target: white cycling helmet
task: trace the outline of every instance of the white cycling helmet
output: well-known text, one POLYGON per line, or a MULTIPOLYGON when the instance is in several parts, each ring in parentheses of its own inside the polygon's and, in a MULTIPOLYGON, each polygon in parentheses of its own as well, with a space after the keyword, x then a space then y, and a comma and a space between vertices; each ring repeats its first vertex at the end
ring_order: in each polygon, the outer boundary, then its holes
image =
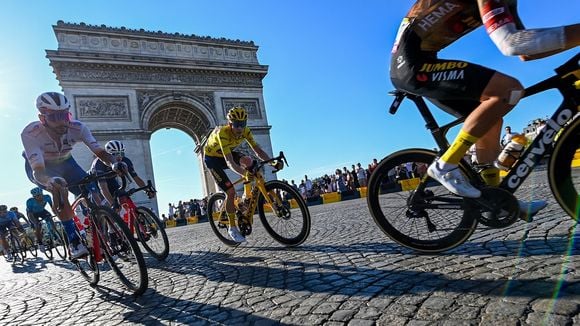
POLYGON ((42 112, 46 110, 57 111, 66 111, 70 109, 70 103, 66 97, 62 94, 57 92, 45 92, 38 96, 36 100, 36 106, 38 110, 42 112))
POLYGON ((107 142, 105 146, 105 148, 106 152, 112 155, 118 154, 120 153, 124 153, 125 149, 123 144, 121 141, 117 140, 112 140, 108 142, 107 142))

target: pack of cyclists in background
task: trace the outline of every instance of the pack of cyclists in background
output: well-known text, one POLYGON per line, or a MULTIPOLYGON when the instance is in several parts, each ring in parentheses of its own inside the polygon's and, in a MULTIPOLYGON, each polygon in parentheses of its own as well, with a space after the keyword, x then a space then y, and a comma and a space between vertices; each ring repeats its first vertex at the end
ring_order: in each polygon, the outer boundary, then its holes
MULTIPOLYGON (((488 35, 504 55, 518 55, 524 61, 545 57, 580 45, 580 24, 552 28, 526 29, 519 18, 517 11, 517 1, 499 0, 417 0, 401 22, 392 51, 390 74, 393 85, 398 89, 427 98, 445 111, 458 117, 466 117, 463 127, 451 145, 428 169, 428 174, 454 194, 465 197, 476 198, 481 197, 481 191, 470 184, 458 168, 458 163, 472 144, 476 145, 477 163, 486 169, 493 169, 498 176, 496 186, 499 182, 499 172, 493 164, 500 152, 499 139, 504 115, 516 105, 524 93, 524 88, 518 80, 495 70, 466 61, 441 59, 437 56, 440 51, 480 26, 484 26, 488 35)), ((544 201, 520 202, 521 219, 527 220, 548 204, 544 201)))
MULTIPOLYGON (((221 126, 217 126, 210 135, 204 148, 204 162, 218 186, 223 190, 226 195, 226 204, 225 208, 228 219, 228 234, 234 241, 239 243, 247 241, 241 233, 236 223, 235 208, 234 204, 236 195, 236 191, 224 169, 230 169, 241 176, 245 176, 250 181, 252 174, 251 172, 257 163, 254 159, 235 150, 239 145, 246 141, 260 160, 269 160, 270 158, 257 143, 254 138, 250 129, 247 125, 247 121, 248 115, 245 109, 241 107, 233 107, 228 111, 227 116, 228 124, 221 126)), ((274 168, 278 170, 282 168, 282 162, 274 168)))
MULTIPOLYGON (((129 158, 125 156, 125 146, 120 140, 112 140, 106 143, 105 148, 106 152, 110 154, 121 167, 125 174, 131 177, 139 187, 143 187, 147 185, 139 176, 135 170, 132 162, 129 158)), ((120 187, 116 177, 112 177, 107 179, 101 180, 98 183, 98 188, 103 196, 115 209, 119 209, 115 197, 115 193, 120 187)), ((92 163, 90 171, 95 174, 100 175, 111 172, 111 167, 98 158, 95 158, 92 163)), ((152 191, 146 191, 148 198, 154 198, 156 193, 152 191)))
MULTIPOLYGON (((60 198, 62 202, 54 202, 54 211, 61 221, 70 244, 71 258, 75 259, 87 254, 87 248, 81 244, 73 220, 73 212, 68 197, 68 190, 77 196, 81 193, 78 187, 67 188, 67 184, 78 182, 88 174, 72 157, 71 151, 76 142, 82 142, 101 160, 115 171, 122 172, 122 166, 108 153, 101 147, 85 124, 77 120, 71 120, 70 102, 63 94, 56 92, 47 92, 39 95, 36 101, 36 106, 39 120, 32 122, 25 127, 21 134, 22 143, 24 147, 25 167, 28 178, 39 187, 52 193, 52 198, 60 198)), ((96 192, 96 186, 93 187, 96 192)))
POLYGON ((6 239, 6 236, 9 230, 14 227, 18 228, 22 232, 24 232, 23 226, 21 224, 18 219, 17 214, 12 211, 9 211, 7 205, 0 205, 0 243, 4 252, 4 256, 7 261, 12 261, 12 256, 8 242, 6 239))
POLYGON ((26 201, 26 212, 32 228, 34 229, 35 234, 39 248, 42 252, 47 251, 42 240, 42 228, 41 219, 45 221, 45 223, 54 223, 52 216, 57 214, 51 213, 45 208, 47 204, 53 211, 53 203, 50 195, 44 194, 42 188, 36 187, 30 191, 32 197, 26 201))

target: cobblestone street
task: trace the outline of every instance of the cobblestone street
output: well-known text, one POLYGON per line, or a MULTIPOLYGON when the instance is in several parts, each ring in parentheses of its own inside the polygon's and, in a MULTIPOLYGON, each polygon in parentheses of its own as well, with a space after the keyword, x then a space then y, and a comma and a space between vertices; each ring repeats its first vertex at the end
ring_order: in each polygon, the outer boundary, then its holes
POLYGON ((138 300, 131 297, 111 271, 104 268, 98 288, 91 288, 70 263, 59 260, 50 263, 41 255, 37 258, 28 258, 24 264, 12 266, 2 259, 0 263, 0 325, 85 325, 147 324, 152 325, 225 324, 230 325, 250 324, 351 325, 580 325, 580 236, 571 219, 563 213, 550 194, 544 172, 532 175, 518 193, 520 199, 546 198, 550 205, 530 224, 519 222, 506 229, 496 230, 480 227, 467 243, 449 252, 432 256, 418 255, 395 244, 377 228, 363 199, 310 207, 313 223, 309 239, 300 247, 288 249, 272 240, 256 221, 255 229, 248 242, 237 248, 229 248, 219 242, 207 223, 167 229, 172 247, 168 259, 163 263, 146 256, 151 288, 138 300))

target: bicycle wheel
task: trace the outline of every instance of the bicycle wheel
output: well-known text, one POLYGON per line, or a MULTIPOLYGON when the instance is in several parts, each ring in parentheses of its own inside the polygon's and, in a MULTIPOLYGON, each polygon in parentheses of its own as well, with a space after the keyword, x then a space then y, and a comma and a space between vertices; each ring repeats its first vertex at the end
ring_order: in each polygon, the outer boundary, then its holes
POLYGON ((87 240, 86 236, 76 233, 82 243, 87 249, 89 253, 86 256, 70 260, 74 264, 81 274, 89 283, 92 287, 96 286, 100 279, 100 272, 98 264, 95 255, 93 246, 87 240))
POLYGON ((45 248, 44 252, 43 252, 48 259, 51 260, 54 258, 52 250, 54 246, 54 243, 53 238, 51 234, 52 233, 51 231, 47 231, 48 235, 47 239, 45 240, 43 234, 43 240, 45 247, 45 248))
POLYGON ((21 243, 18 237, 14 233, 10 233, 10 249, 12 256, 12 264, 14 264, 18 262, 23 263, 25 259, 24 251, 21 243))
POLYGON ((228 230, 229 223, 225 209, 225 194, 220 192, 214 194, 208 199, 207 208, 209 219, 209 223, 213 231, 220 241, 229 246, 235 247, 239 245, 239 243, 234 241, 229 237, 228 230))
POLYGON ((394 241, 408 248, 424 253, 436 253, 451 249, 465 242, 475 230, 478 222, 474 214, 468 212, 463 209, 463 199, 450 193, 447 189, 434 180, 426 176, 427 167, 435 160, 436 156, 435 152, 423 149, 407 149, 392 154, 381 161, 371 176, 368 185, 367 201, 371 214, 379 228, 394 241), (414 168, 406 175, 399 174, 400 178, 395 177, 398 168, 406 165, 414 168))
POLYGON ((282 244, 290 247, 302 244, 307 238, 310 232, 311 224, 310 214, 307 205, 299 192, 289 185, 281 181, 275 180, 271 180, 265 184, 269 201, 267 201, 261 193, 258 203, 258 213, 263 226, 273 239, 282 244))
POLYGON ((148 275, 144 259, 137 243, 123 220, 113 211, 107 207, 101 206, 92 212, 96 227, 96 234, 100 242, 101 248, 103 255, 108 263, 124 285, 137 296, 143 294, 148 286, 148 275))
POLYGON ((579 140, 580 138, 580 119, 576 119, 557 140, 555 148, 549 163, 548 172, 548 178, 550 186, 556 200, 568 215, 577 221, 580 221, 580 148, 579 140))
POLYGON ((52 250, 54 249, 59 257, 65 261, 67 257, 66 252, 67 252, 66 243, 62 231, 63 233, 62 226, 60 231, 56 225, 57 224, 53 224, 53 225, 49 227, 49 239, 50 243, 49 243, 50 253, 52 257, 52 250))
POLYGON ((27 251, 30 252, 33 257, 37 257, 38 255, 38 246, 35 242, 29 235, 25 233, 23 237, 24 239, 24 244, 27 251))
POLYGON ((148 208, 140 206, 136 208, 137 216, 134 222, 136 232, 139 240, 145 249, 155 258, 160 261, 164 260, 169 255, 169 243, 167 235, 164 228, 156 215, 148 208))

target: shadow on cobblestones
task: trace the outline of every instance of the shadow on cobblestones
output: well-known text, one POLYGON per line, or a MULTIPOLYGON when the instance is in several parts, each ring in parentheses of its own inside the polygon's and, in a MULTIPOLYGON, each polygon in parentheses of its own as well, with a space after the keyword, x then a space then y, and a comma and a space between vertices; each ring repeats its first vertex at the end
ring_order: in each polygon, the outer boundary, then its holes
MULTIPOLYGON (((343 245, 305 245, 295 248, 289 248, 285 250, 298 252, 343 253, 356 253, 405 254, 410 254, 419 256, 444 256, 463 255, 467 254, 472 255, 491 255, 527 257, 545 255, 564 254, 572 256, 580 255, 580 236, 572 240, 563 236, 554 236, 547 238, 530 238, 523 240, 492 240, 483 242, 477 241, 470 241, 453 250, 433 255, 417 253, 394 243, 387 243, 371 242, 343 245)), ((280 247, 259 247, 258 250, 275 252, 280 251, 280 247)))
POLYGON ((409 294, 427 294, 437 291, 460 294, 469 293, 500 297, 513 297, 528 296, 540 298, 552 298, 556 292, 560 297, 577 296, 580 292, 580 281, 571 281, 552 279, 545 276, 528 276, 524 278, 514 279, 485 271, 479 275, 473 272, 473 267, 469 268, 468 273, 451 277, 443 271, 421 271, 413 268, 405 269, 400 266, 408 259, 415 258, 411 256, 399 257, 392 266, 387 262, 376 268, 362 266, 313 263, 297 261, 268 261, 255 257, 235 257, 228 253, 206 252, 194 252, 190 255, 173 254, 180 265, 170 264, 154 267, 165 272, 202 277, 212 282, 237 284, 253 288, 274 289, 296 292, 306 291, 314 293, 354 296, 358 296, 368 299, 375 297, 409 294))
POLYGON ((113 302, 126 307, 122 317, 124 322, 130 322, 148 325, 167 325, 167 322, 188 325, 213 325, 217 324, 224 325, 261 324, 262 325, 281 325, 280 322, 253 314, 249 312, 213 304, 198 303, 193 300, 185 300, 166 296, 151 289, 147 290, 145 295, 136 299, 116 290, 106 287, 101 286, 97 288, 101 299, 108 302, 113 302))

